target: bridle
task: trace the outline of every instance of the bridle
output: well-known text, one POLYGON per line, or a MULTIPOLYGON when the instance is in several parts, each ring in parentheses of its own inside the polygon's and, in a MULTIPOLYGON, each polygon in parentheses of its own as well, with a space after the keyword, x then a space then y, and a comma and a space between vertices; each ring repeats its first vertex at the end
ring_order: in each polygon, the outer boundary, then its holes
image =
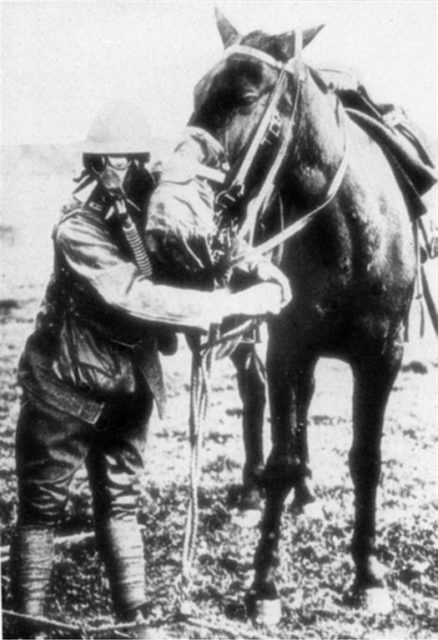
MULTIPOLYGON (((271 56, 252 47, 241 45, 232 45, 224 52, 224 59, 237 55, 255 58, 272 67, 279 70, 279 74, 261 119, 252 137, 250 144, 236 170, 232 171, 233 177, 228 182, 226 190, 219 194, 218 201, 219 206, 234 206, 238 200, 246 196, 248 176, 256 161, 259 152, 266 145, 271 145, 280 138, 283 128, 285 132, 282 143, 277 152, 273 166, 279 165, 285 152, 282 147, 289 145, 297 115, 302 82, 301 65, 301 56, 296 56, 285 63, 281 63, 271 56), (288 74, 294 75, 299 79, 292 107, 288 116, 283 119, 279 114, 278 104, 287 85, 288 74)), ((272 178, 272 170, 268 173, 272 178)))
POLYGON ((335 197, 342 183, 348 164, 347 142, 345 116, 342 108, 339 109, 340 121, 344 135, 342 159, 327 189, 323 202, 299 219, 285 228, 263 243, 253 247, 254 233, 257 223, 267 210, 277 190, 277 181, 292 144, 297 143, 295 136, 304 76, 304 69, 302 59, 302 35, 299 29, 296 33, 295 56, 283 64, 270 55, 252 47, 238 44, 228 47, 223 55, 225 59, 235 55, 255 58, 272 67, 279 70, 279 74, 264 112, 245 154, 238 167, 230 171, 225 190, 218 194, 218 208, 225 210, 234 206, 248 194, 248 177, 264 144, 277 140, 277 149, 267 173, 257 193, 246 205, 246 213, 237 236, 246 240, 247 246, 244 251, 232 258, 231 267, 251 256, 262 255, 273 250, 307 226, 319 212, 326 208, 335 197), (286 87, 289 73, 296 79, 296 88, 293 102, 287 116, 279 117, 278 105, 286 87))

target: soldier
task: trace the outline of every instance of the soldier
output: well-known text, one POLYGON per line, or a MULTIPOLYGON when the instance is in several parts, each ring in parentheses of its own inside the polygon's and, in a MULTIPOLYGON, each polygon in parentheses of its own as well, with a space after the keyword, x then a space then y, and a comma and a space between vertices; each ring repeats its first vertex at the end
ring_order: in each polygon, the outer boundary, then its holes
MULTIPOLYGON (((137 489, 134 480, 142 469, 147 424, 155 401, 161 414, 164 406, 164 388, 158 350, 172 347, 171 331, 182 328, 207 332, 212 323, 220 324, 224 318, 236 315, 259 316, 278 312, 290 298, 287 288, 273 282, 254 285, 253 290, 233 294, 182 289, 154 283, 141 235, 145 225, 144 214, 154 182, 146 166, 149 159, 149 132, 142 113, 132 105, 115 103, 102 108, 94 121, 83 149, 84 170, 72 203, 65 207, 53 233, 55 266, 32 335, 28 338, 19 365, 19 379, 23 392, 16 439, 16 455, 18 486, 18 519, 11 545, 11 589, 15 611, 34 616, 42 615, 52 564, 55 527, 67 501, 72 478, 83 462, 86 466, 93 500, 96 542, 108 574, 117 619, 142 623, 138 638, 148 637, 144 618, 145 576, 142 539, 136 517, 137 489), (90 192, 80 200, 77 193, 90 192)), ((20 637, 35 637, 30 627, 20 629, 20 637)))

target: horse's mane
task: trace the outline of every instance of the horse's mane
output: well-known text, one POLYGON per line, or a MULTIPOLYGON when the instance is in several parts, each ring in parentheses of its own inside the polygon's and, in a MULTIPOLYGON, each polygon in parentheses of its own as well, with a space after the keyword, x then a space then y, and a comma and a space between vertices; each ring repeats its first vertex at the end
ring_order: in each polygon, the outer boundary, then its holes
POLYGON ((323 77, 320 72, 309 66, 307 66, 307 67, 312 78, 320 90, 324 93, 328 93, 330 89, 329 85, 328 85, 323 77))

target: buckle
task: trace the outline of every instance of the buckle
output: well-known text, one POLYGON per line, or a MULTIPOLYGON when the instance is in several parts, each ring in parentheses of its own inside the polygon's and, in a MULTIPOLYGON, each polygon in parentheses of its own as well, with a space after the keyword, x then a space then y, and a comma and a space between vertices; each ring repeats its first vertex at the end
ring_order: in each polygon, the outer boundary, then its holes
POLYGON ((233 210, 241 199, 243 198, 245 189, 243 184, 234 184, 227 190, 219 192, 216 197, 216 203, 217 207, 221 210, 233 210))
POLYGON ((280 116, 278 111, 273 112, 273 116, 269 125, 268 131, 277 138, 280 135, 282 123, 282 120, 280 116))
POLYGON ((273 114, 264 138, 262 144, 271 144, 279 139, 282 127, 282 119, 277 109, 273 114))

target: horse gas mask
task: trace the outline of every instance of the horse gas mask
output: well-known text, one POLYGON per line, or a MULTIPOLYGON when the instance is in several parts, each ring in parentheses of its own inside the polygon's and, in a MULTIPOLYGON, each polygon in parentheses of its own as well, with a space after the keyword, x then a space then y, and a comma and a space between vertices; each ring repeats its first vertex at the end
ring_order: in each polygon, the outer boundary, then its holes
POLYGON ((224 169, 226 169, 224 151, 220 144, 205 131, 188 126, 169 161, 164 165, 160 183, 152 195, 149 205, 146 232, 147 247, 158 272, 162 272, 172 280, 197 281, 210 278, 217 270, 218 263, 215 245, 217 234, 217 222, 215 206, 216 194, 225 177, 224 169))

